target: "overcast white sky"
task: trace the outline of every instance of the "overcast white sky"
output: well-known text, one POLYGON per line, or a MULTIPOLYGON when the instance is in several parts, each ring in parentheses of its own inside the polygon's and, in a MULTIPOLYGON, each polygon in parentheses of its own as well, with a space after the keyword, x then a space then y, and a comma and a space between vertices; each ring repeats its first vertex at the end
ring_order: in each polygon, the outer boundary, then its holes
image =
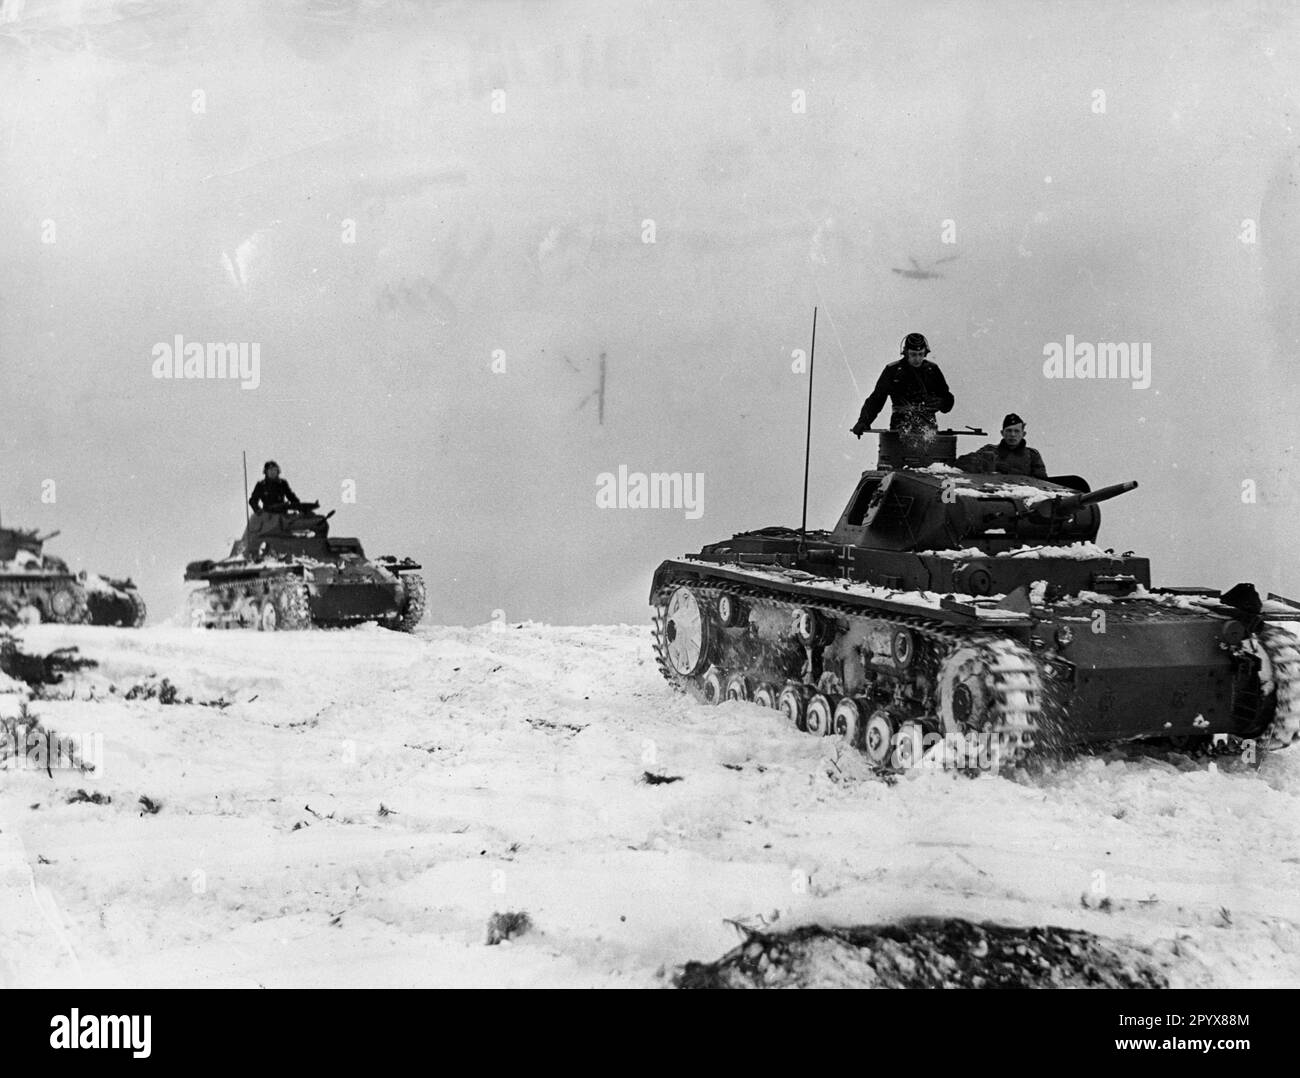
POLYGON ((1097 485, 1138 478, 1142 489, 1104 507, 1102 542, 1151 555, 1156 583, 1228 586, 1242 579, 1297 597, 1296 366, 1300 336, 1300 145, 1295 128, 1300 20, 1291 4, 967 3, 353 3, 6 3, 0 24, 0 512, 6 522, 64 530, 51 548, 80 568, 136 576, 157 619, 181 610, 187 560, 224 554, 243 526, 240 459, 276 458, 299 494, 338 509, 334 532, 426 563, 433 620, 640 621, 654 565, 742 529, 799 520, 806 376, 791 372, 791 350, 806 347, 813 304, 820 315, 809 523, 831 526, 876 447, 846 431, 904 332, 923 330, 958 399, 951 421, 995 429, 1004 411, 1019 411, 1051 471, 1081 473, 1097 485), (151 349, 180 333, 188 340, 258 342, 260 386, 153 379, 151 349), (1043 346, 1066 339, 1150 343, 1152 386, 1044 379, 1043 346), (704 473, 704 513, 598 510, 597 477, 618 469, 704 473), (926 280, 892 272, 954 256, 926 280), (603 425, 594 399, 602 353, 607 367, 603 425), (339 504, 349 479, 358 501, 339 504))

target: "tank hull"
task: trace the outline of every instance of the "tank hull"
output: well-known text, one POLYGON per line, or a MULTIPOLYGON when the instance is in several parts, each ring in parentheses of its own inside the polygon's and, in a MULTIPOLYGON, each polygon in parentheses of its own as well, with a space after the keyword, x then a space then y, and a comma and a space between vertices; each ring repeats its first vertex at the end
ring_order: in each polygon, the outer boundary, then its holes
MULTIPOLYGON (((891 737, 905 730, 941 736, 992 729, 987 706, 1000 691, 998 664, 1009 662, 1028 701, 1011 725, 1014 743, 1002 758, 1021 757, 1033 747, 1057 749, 1139 738, 1252 740, 1274 747, 1290 743, 1300 731, 1300 709, 1291 705, 1291 683, 1300 678, 1299 610, 1271 601, 1254 632, 1243 632, 1241 612, 1222 606, 1216 593, 1154 592, 1139 587, 1122 596, 1081 591, 1054 599, 963 596, 887 587, 853 579, 847 566, 837 578, 789 565, 736 564, 730 554, 666 560, 655 574, 651 590, 657 656, 669 682, 702 698, 753 697, 763 687, 761 702, 769 703, 777 689, 825 697, 821 710, 851 700, 861 715, 883 712, 891 737), (674 620, 673 602, 687 614, 674 620), (999 647, 1015 659, 997 658, 999 647)), ((806 723, 791 700, 788 715, 795 724, 806 723)), ((853 736, 861 748, 862 723, 853 736)))
POLYGON ((203 581, 206 585, 191 595, 191 621, 195 627, 229 629, 239 628, 292 630, 316 627, 337 627, 372 622, 411 632, 424 614, 425 586, 414 562, 358 563, 344 566, 304 561, 289 565, 248 562, 208 567, 187 572, 187 579, 203 581))

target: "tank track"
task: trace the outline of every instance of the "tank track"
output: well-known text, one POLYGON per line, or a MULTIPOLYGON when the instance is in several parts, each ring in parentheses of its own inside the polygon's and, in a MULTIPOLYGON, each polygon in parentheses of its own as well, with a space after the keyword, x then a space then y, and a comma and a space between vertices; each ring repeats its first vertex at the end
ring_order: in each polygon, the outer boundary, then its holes
POLYGON ((1273 720, 1261 739, 1264 748, 1273 749, 1287 747, 1300 738, 1300 636, 1286 624, 1268 624, 1259 632, 1259 640, 1268 658, 1271 679, 1275 695, 1275 710, 1273 720))
MULTIPOLYGON (((656 662, 663 676, 675 687, 708 702, 718 702, 723 696, 709 691, 710 668, 689 679, 678 673, 669 660, 666 628, 669 598, 677 586, 685 585, 698 595, 714 602, 723 595, 783 612, 793 618, 798 611, 812 610, 836 622, 846 619, 860 619, 912 632, 929 640, 935 647, 941 674, 953 677, 964 667, 986 685, 996 720, 977 732, 951 713, 946 716, 937 713, 938 684, 926 694, 927 714, 908 714, 899 725, 900 732, 981 733, 998 735, 994 767, 1020 764, 1035 746, 1044 695, 1042 677, 1033 654, 1017 641, 983 630, 968 632, 921 616, 875 610, 832 599, 792 601, 771 589, 725 581, 677 581, 667 585, 657 594, 653 615, 653 633, 656 662)), ((817 685, 807 680, 807 665, 803 684, 808 691, 824 691, 834 707, 838 705, 833 682, 824 674, 817 685)), ((852 746, 861 749, 862 729, 846 731, 852 746)), ((727 671, 715 673, 712 685, 726 684, 727 671)), ((823 729, 816 732, 847 734, 844 729, 823 729)), ((905 766, 913 766, 920 761, 912 754, 905 766)), ((880 769, 891 769, 873 760, 880 769)))
POLYGON ((128 593, 133 609, 133 616, 130 627, 135 628, 139 628, 144 625, 147 615, 147 607, 144 601, 137 591, 132 591, 128 593))
POLYGON ((190 597, 191 624, 194 628, 217 629, 256 629, 265 631, 309 629, 312 625, 308 588, 304 581, 296 577, 272 579, 267 592, 267 581, 260 579, 220 584, 196 590, 190 597))
POLYGON ((425 610, 427 597, 427 588, 422 576, 414 573, 401 574, 401 579, 405 596, 405 603, 401 613, 385 621, 386 626, 397 631, 413 633, 422 619, 425 610))
POLYGON ((114 596, 106 601, 100 596, 88 594, 88 609, 85 623, 93 625, 138 628, 142 627, 146 619, 147 609, 145 602, 136 590, 132 589, 117 589, 114 596))

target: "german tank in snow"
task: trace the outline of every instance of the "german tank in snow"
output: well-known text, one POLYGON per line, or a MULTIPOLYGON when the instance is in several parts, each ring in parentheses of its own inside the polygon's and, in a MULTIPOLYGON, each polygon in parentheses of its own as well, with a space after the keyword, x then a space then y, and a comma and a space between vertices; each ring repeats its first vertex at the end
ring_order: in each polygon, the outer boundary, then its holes
POLYGON ((923 439, 882 431, 877 468, 864 472, 836 526, 827 532, 767 526, 659 565, 651 586, 655 651, 665 678, 709 703, 738 698, 781 710, 791 725, 811 734, 841 736, 881 768, 917 767, 926 753, 982 751, 996 768, 1041 749, 1142 738, 1170 739, 1177 745, 1278 748, 1300 735, 1300 604, 1241 584, 1225 592, 1199 587, 1151 587, 1149 559, 1098 547, 1099 503, 1135 489, 1135 481, 1094 490, 1072 475, 1051 480, 964 471, 956 466, 956 437, 983 431, 948 431, 923 439))
POLYGON ((368 560, 358 539, 333 537, 329 533, 330 514, 320 515, 318 502, 309 502, 272 514, 264 514, 260 526, 235 543, 227 559, 190 562, 185 573, 186 581, 202 581, 206 586, 190 594, 191 623, 196 627, 220 629, 253 628, 265 631, 336 627, 372 621, 396 630, 412 632, 424 614, 426 591, 419 564, 408 558, 386 556, 368 560))
POLYGON ((134 627, 143 625, 147 613, 145 604, 131 579, 112 579, 85 572, 74 573, 63 559, 45 553, 44 544, 61 533, 57 531, 42 536, 35 530, 0 527, 0 597, 20 621, 134 627))

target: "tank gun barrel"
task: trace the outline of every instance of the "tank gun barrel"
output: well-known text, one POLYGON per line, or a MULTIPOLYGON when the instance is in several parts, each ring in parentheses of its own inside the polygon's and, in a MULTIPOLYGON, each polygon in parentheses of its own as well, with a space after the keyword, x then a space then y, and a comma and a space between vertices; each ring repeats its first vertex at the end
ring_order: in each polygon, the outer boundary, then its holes
POLYGON ((1046 516, 1071 512, 1080 507, 1101 502, 1118 496, 1137 488, 1138 481, 1126 481, 1089 492, 1060 496, 1036 502, 1028 508, 1027 514, 1046 516))
POLYGON ((57 529, 44 536, 40 537, 35 541, 41 543, 45 543, 58 536, 61 534, 61 530, 57 529))

